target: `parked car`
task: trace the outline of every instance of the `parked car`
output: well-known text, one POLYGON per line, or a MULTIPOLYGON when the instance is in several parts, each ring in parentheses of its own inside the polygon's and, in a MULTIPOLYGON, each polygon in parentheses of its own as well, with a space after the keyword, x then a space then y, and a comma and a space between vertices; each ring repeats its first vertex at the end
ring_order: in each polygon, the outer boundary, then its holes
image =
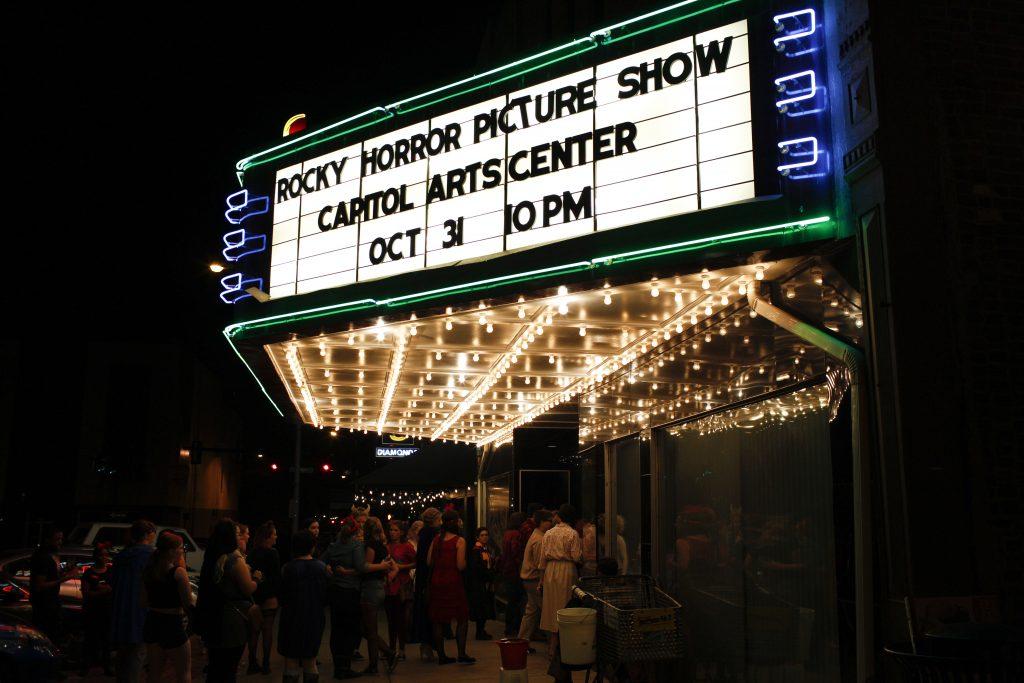
POLYGON ((0 612, 0 681, 14 683, 31 682, 55 680, 59 672, 60 658, 58 650, 48 638, 19 617, 0 612))
MULTIPOLYGON (((111 555, 115 554, 128 544, 128 538, 130 523, 116 522, 92 522, 77 525, 67 537, 67 544, 91 548, 99 543, 109 543, 111 547, 111 555)), ((186 530, 179 527, 157 525, 157 533, 168 530, 182 537, 184 542, 187 570, 192 580, 197 580, 202 566, 204 551, 186 530)))
MULTIPOLYGON (((6 580, 14 583, 26 591, 30 589, 31 559, 35 549, 21 549, 7 552, 0 556, 0 580, 6 580)), ((93 564, 92 549, 75 546, 65 546, 60 549, 61 571, 65 571, 71 566, 77 566, 83 571, 93 564)), ((66 610, 81 611, 82 598, 80 579, 68 579, 60 585, 61 600, 66 610)))

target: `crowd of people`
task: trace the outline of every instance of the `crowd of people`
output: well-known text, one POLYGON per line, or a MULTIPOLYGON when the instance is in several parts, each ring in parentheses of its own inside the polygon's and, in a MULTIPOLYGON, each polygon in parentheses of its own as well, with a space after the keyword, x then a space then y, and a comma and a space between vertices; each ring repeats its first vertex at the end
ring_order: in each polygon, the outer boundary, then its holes
POLYGON ((421 659, 441 665, 476 662, 466 649, 471 620, 478 640, 491 640, 486 623, 496 618, 495 594, 504 597, 504 636, 534 639, 546 632, 551 653, 557 648, 557 611, 566 606, 578 576, 596 564, 594 525, 579 521, 571 504, 551 512, 534 503, 526 514, 513 513, 499 543, 484 526, 468 534, 458 510, 428 508, 412 523, 389 518, 385 524, 365 507, 353 507, 331 540, 320 538, 320 522, 312 518, 290 537, 289 560, 283 563, 277 547, 278 533, 273 522, 262 523, 251 535, 248 526, 223 518, 212 529, 195 590, 186 570, 183 537, 140 519, 131 525, 128 544, 111 561, 111 549, 101 544, 94 549, 94 564, 83 572, 74 567, 61 572, 59 531, 47 538, 32 562, 31 591, 35 623, 46 633, 56 633, 60 610, 59 585, 72 578, 81 578, 86 644, 82 673, 98 665, 121 681, 138 681, 148 669, 148 680, 191 680, 193 633, 206 653, 206 681, 234 681, 247 648, 247 673, 269 674, 277 619, 277 652, 284 658, 283 681, 310 683, 320 678, 318 657, 329 616, 333 678, 342 679, 393 671, 406 657, 406 643, 419 643, 421 659), (366 640, 365 666, 356 669, 361 641, 366 640), (444 641, 454 638, 456 650, 450 657, 444 641), (383 611, 387 634, 377 628, 383 611))

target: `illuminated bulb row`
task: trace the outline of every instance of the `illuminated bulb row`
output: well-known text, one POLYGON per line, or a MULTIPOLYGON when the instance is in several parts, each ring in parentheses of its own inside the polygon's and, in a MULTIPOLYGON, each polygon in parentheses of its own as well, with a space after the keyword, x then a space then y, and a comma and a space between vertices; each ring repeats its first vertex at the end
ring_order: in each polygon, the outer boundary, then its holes
POLYGON ((387 417, 394 397, 406 358, 406 341, 403 335, 396 335, 396 346, 386 384, 384 397, 377 423, 377 430, 378 434, 382 433, 386 424, 387 417))
POLYGON ((543 334, 543 326, 530 324, 521 330, 511 349, 503 354, 493 367, 486 377, 481 380, 473 390, 466 395, 460 403, 438 427, 431 436, 432 441, 438 439, 449 430, 458 420, 492 388, 508 369, 512 365, 517 363, 519 355, 528 348, 531 339, 534 339, 536 334, 543 334))
POLYGON ((293 375, 293 378, 300 391, 302 399, 313 425, 318 428, 322 426, 318 413, 315 400, 306 381, 301 364, 298 357, 298 349, 297 345, 289 345, 286 350, 286 360, 293 375))

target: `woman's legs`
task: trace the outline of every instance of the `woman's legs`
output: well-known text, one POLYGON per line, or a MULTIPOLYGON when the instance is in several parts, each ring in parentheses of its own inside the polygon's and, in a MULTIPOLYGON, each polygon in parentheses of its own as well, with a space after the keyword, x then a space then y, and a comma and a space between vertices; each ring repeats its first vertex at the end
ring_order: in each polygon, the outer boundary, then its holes
POLYGON ((207 669, 207 683, 232 683, 236 682, 238 664, 245 646, 222 648, 209 648, 209 661, 207 669))
POLYGON ((248 649, 249 657, 248 674, 258 673, 259 667, 257 661, 257 650, 260 636, 262 632, 262 616, 259 605, 253 605, 249 612, 249 632, 248 649))
POLYGON ((432 630, 435 650, 436 650, 439 664, 446 664, 454 661, 454 659, 447 657, 444 650, 444 639, 443 635, 444 631, 444 622, 432 622, 432 630))
POLYGON ((458 658, 461 660, 469 659, 466 651, 466 647, 468 631, 468 619, 464 619, 457 622, 456 635, 456 639, 458 651, 458 658))
POLYGON ((261 628, 263 641, 262 652, 262 666, 264 674, 269 674, 269 665, 273 642, 273 635, 274 623, 277 612, 277 600, 272 598, 264 603, 263 610, 263 618, 261 628))
POLYGON ((388 628, 388 639, 389 647, 394 650, 398 640, 399 632, 398 630, 400 626, 399 621, 400 618, 398 613, 401 606, 400 597, 397 595, 387 595, 384 604, 388 628))
POLYGON ((361 606, 363 617, 363 625, 368 647, 368 655, 369 663, 366 671, 377 671, 379 658, 381 650, 389 657, 394 654, 378 633, 378 605, 364 602, 361 606))
POLYGON ((164 657, 171 662, 172 668, 174 672, 174 680, 178 683, 189 683, 191 680, 191 651, 190 642, 186 641, 183 645, 175 648, 170 648, 163 651, 164 657))
POLYGON ((163 677, 163 671, 165 664, 165 650, 155 643, 151 643, 146 646, 147 654, 147 680, 160 681, 163 677))
MULTIPOLYGON (((395 612, 398 650, 404 659, 404 654, 406 643, 406 638, 408 626, 408 618, 411 611, 411 601, 402 601, 399 596, 395 612)), ((390 647, 395 648, 395 644, 393 642, 390 647)))

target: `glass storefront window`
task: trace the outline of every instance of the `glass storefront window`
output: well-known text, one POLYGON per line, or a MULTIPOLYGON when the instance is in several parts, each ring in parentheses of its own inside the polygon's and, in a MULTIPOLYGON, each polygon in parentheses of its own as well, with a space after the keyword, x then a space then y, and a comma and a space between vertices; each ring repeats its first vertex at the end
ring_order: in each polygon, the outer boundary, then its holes
POLYGON ((641 457, 646 457, 646 446, 637 436, 611 444, 611 463, 615 473, 615 485, 614 526, 615 534, 613 544, 607 543, 605 537, 605 525, 603 516, 598 520, 597 529, 599 544, 602 556, 614 557, 618 562, 620 574, 641 573, 640 553, 641 549, 641 526, 644 521, 640 492, 643 484, 641 457))
POLYGON ((839 677, 833 507, 827 388, 819 386, 656 432, 661 469, 658 496, 658 555, 653 561, 658 582, 684 605, 693 666, 687 679, 838 681, 839 677))

